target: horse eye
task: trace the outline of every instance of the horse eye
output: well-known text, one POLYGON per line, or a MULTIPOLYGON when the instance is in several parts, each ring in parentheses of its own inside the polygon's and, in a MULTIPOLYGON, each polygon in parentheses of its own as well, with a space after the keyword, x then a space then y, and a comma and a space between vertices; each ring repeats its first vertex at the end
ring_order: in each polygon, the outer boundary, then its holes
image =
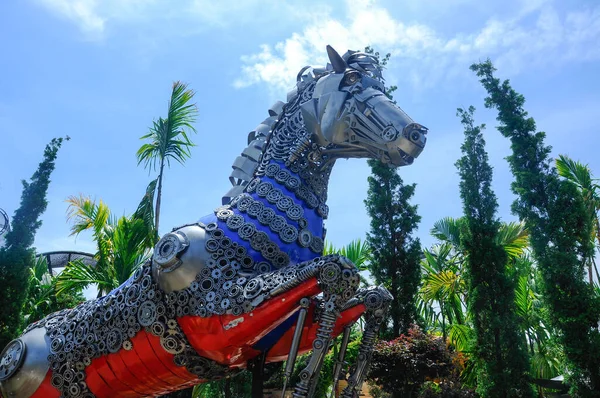
POLYGON ((360 76, 359 73, 356 72, 352 72, 347 74, 344 79, 344 83, 347 85, 351 85, 355 83, 359 80, 360 76))

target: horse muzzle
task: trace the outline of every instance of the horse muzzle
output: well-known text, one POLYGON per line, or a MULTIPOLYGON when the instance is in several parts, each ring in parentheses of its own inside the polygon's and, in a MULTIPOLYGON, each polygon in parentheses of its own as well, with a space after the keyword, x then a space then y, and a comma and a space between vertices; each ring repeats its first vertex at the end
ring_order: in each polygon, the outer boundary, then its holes
POLYGON ((399 107, 380 91, 369 88, 355 95, 353 100, 359 102, 363 106, 350 107, 349 120, 350 129, 357 137, 364 137, 372 146, 382 149, 385 153, 381 158, 397 167, 411 164, 420 154, 425 147, 427 128, 415 122, 399 107), (363 110, 357 112, 358 108, 363 110))

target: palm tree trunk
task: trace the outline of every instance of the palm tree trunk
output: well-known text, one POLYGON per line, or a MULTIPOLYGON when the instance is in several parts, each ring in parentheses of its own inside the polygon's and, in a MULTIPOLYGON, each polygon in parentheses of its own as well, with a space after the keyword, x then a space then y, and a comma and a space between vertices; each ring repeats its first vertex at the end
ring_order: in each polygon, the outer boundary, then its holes
MULTIPOLYGON (((589 269, 590 275, 590 284, 594 285, 593 284, 593 278, 591 277, 592 271, 592 264, 594 268, 598 279, 598 283, 600 283, 600 275, 598 275, 598 269, 596 268, 595 257, 596 251, 596 250, 595 246, 591 257, 590 271, 589 269)), ((597 214, 595 214, 594 219, 595 217, 596 229, 596 237, 598 244, 599 249, 600 247, 600 221, 597 214)))
POLYGON ((528 331, 527 329, 526 334, 530 349, 530 354, 533 358, 534 353, 535 355, 534 344, 533 339, 529 330, 528 331))
POLYGON ((600 275, 598 271, 598 269, 596 265, 595 259, 596 258, 592 257, 592 263, 595 271, 596 277, 599 283, 600 283, 600 275))
POLYGON ((596 226, 596 238, 598 242, 599 248, 600 246, 600 220, 596 214, 594 218, 595 218, 596 226))
POLYGON ((444 307, 442 302, 441 300, 439 301, 440 305, 440 311, 442 318, 442 327, 443 339, 445 343, 447 340, 446 326, 445 322, 444 307))
POLYGON ((155 229, 157 234, 159 234, 159 226, 160 210, 161 200, 162 186, 162 182, 164 166, 164 159, 161 159, 161 163, 159 175, 158 179, 157 196, 156 202, 155 219, 155 229))

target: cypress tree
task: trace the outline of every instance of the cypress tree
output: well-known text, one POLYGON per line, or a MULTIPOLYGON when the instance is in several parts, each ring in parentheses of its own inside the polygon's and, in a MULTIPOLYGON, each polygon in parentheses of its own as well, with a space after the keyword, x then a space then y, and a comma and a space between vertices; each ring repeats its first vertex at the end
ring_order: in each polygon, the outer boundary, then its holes
MULTIPOLYGON (((367 243, 371 246, 372 254, 369 269, 376 282, 385 285, 394 297, 390 307, 390 315, 392 319, 392 336, 395 337, 408 332, 411 324, 417 320, 416 299, 421 276, 421 248, 419 239, 411 236, 416 230, 421 219, 417 212, 417 205, 412 206, 408 203, 414 193, 416 184, 405 185, 397 172, 397 168, 392 168, 378 160, 368 160, 372 175, 368 177, 369 189, 365 203, 371 219, 371 230, 367 237, 367 243)), ((392 54, 388 53, 383 57, 371 47, 367 46, 364 52, 374 55, 379 61, 382 68, 386 66, 392 54)), ((392 101, 397 86, 386 87, 385 93, 392 101)))
POLYGON ((495 68, 488 60, 471 66, 488 94, 485 100, 486 107, 498 109, 499 132, 511 140, 512 155, 507 158, 515 179, 511 187, 517 198, 511 207, 514 213, 524 220, 530 233, 531 246, 544 282, 544 298, 550 310, 550 320, 558 331, 568 364, 566 378, 575 396, 600 397, 600 334, 598 330, 598 322, 600 318, 600 300, 594 293, 591 286, 585 282, 585 260, 593 249, 589 238, 592 228, 583 199, 574 184, 566 180, 561 180, 550 164, 549 156, 551 148, 544 144, 545 133, 536 131, 535 122, 523 108, 525 101, 524 97, 513 89, 508 80, 502 82, 494 76, 495 68))
POLYGON ((390 307, 390 315, 392 322, 391 335, 396 336, 407 332, 411 325, 416 319, 416 310, 415 299, 420 281, 421 272, 420 267, 421 249, 419 239, 412 237, 412 233, 416 230, 421 218, 417 213, 417 205, 410 205, 409 201, 414 193, 416 184, 405 185, 395 169, 377 160, 369 160, 368 163, 372 170, 372 175, 368 179, 369 189, 365 203, 371 219, 370 226, 370 231, 367 235, 367 241, 371 248, 372 256, 369 269, 376 282, 385 285, 394 297, 390 307))
POLYGON ((478 392, 484 397, 533 397, 533 391, 528 382, 529 363, 524 339, 520 336, 515 307, 515 283, 507 273, 507 265, 508 257, 502 245, 497 242, 500 224, 496 217, 497 201, 491 186, 493 171, 489 164, 482 131, 486 126, 475 126, 473 116, 475 108, 471 106, 468 110, 458 109, 457 113, 464 127, 465 141, 461 147, 463 155, 456 164, 461 178, 460 192, 463 203, 466 228, 462 241, 467 254, 466 273, 469 294, 468 303, 476 337, 475 346, 475 354, 484 366, 478 377, 478 392))
POLYGON ((15 211, 10 231, 5 238, 5 247, 0 249, 0 279, 3 285, 0 291, 0 350, 19 333, 23 320, 21 312, 28 292, 30 269, 35 263, 35 251, 32 247, 35 237, 35 233, 42 223, 40 217, 47 207, 46 195, 50 180, 50 176, 55 167, 55 160, 63 139, 55 138, 45 147, 44 158, 31 178, 30 182, 22 181, 23 188, 20 207, 15 211))

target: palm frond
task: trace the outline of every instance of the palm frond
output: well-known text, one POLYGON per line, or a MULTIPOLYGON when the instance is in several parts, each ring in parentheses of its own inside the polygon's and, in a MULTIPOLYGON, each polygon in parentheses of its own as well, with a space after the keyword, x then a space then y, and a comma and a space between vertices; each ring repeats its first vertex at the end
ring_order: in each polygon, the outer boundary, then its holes
POLYGON ((190 103, 196 93, 192 90, 187 88, 188 85, 176 80, 173 85, 171 98, 169 104, 167 121, 168 119, 172 131, 182 130, 183 134, 182 135, 187 143, 189 141, 185 132, 185 128, 195 132, 195 130, 192 124, 195 120, 197 112, 196 104, 190 103))
POLYGON ((145 227, 146 225, 147 235, 144 241, 144 245, 148 248, 152 248, 156 243, 158 239, 158 233, 155 228, 154 217, 155 217, 154 208, 154 196, 158 179, 155 179, 150 182, 147 187, 146 192, 133 215, 133 218, 143 220, 145 227))
POLYGON ((70 196, 66 201, 69 205, 67 211, 67 219, 73 222, 71 229, 71 235, 77 235, 85 230, 92 229, 94 236, 101 236, 110 218, 110 209, 101 201, 97 204, 91 198, 81 195, 79 197, 75 196, 70 196))
POLYGON ((195 93, 192 89, 187 89, 187 85, 180 82, 174 82, 168 108, 168 114, 166 119, 160 118, 152 123, 148 133, 140 138, 152 142, 143 144, 137 151, 138 164, 144 163, 145 168, 156 170, 158 165, 164 160, 170 166, 170 160, 174 159, 180 163, 184 163, 186 159, 190 157, 190 152, 189 148, 195 145, 189 140, 188 131, 195 132, 193 125, 196 119, 197 111, 196 105, 191 102, 195 93))
POLYGON ((589 166, 573 160, 567 156, 563 155, 559 155, 558 159, 556 159, 556 167, 559 175, 572 182, 582 189, 593 190, 593 182, 589 166))
POLYGON ((458 250, 461 245, 461 240, 460 236, 464 223, 463 219, 461 218, 456 219, 451 217, 446 217, 436 222, 430 232, 432 236, 433 236, 441 241, 451 243, 458 250))
POLYGON ((434 274, 442 270, 443 266, 438 262, 437 256, 428 249, 423 249, 424 258, 421 262, 421 265, 426 274, 434 274))
POLYGON ((515 289, 515 298, 516 310, 517 314, 520 318, 524 320, 528 319, 531 315, 533 308, 534 297, 529 285, 529 275, 521 275, 518 279, 515 289))
POLYGON ((450 324, 448 327, 448 337, 453 345, 454 345, 457 351, 464 352, 469 350, 471 341, 471 329, 469 326, 462 324, 450 324))
POLYGON ((33 278, 40 283, 48 285, 50 284, 50 276, 48 272, 48 265, 46 257, 41 255, 36 257, 36 261, 34 265, 30 270, 31 274, 30 281, 32 277, 33 278))
POLYGON ((119 220, 112 236, 113 248, 113 264, 114 276, 118 284, 124 283, 149 256, 146 252, 146 248, 143 243, 147 236, 147 229, 143 219, 129 218, 123 216, 119 220))
POLYGON ((423 299, 422 295, 418 294, 416 302, 417 310, 418 313, 425 322, 429 329, 437 330, 440 322, 439 321, 441 315, 438 309, 434 304, 423 299))
POLYGON ((523 255, 529 244, 529 235, 524 223, 516 222, 510 222, 508 223, 501 223, 496 238, 496 242, 502 246, 503 246, 509 258, 516 258, 523 255))
POLYGON ((560 358, 556 355, 544 349, 542 350, 537 349, 531 357, 531 368, 534 377, 541 379, 551 379, 561 374, 564 370, 560 358))
POLYGON ((369 260, 371 252, 370 247, 366 241, 361 241, 361 239, 357 239, 352 241, 345 246, 338 248, 334 247, 331 242, 326 242, 323 254, 325 255, 334 254, 338 254, 347 258, 356 265, 358 269, 362 271, 367 269, 366 265, 369 260))
POLYGON ((430 300, 435 300, 452 296, 457 295, 461 292, 463 292, 465 287, 464 282, 457 274, 449 270, 445 270, 437 273, 428 275, 424 278, 423 285, 421 289, 424 295, 424 297, 430 300))
POLYGON ((99 292, 105 293, 110 291, 118 286, 115 279, 110 273, 104 272, 96 267, 89 266, 79 259, 68 263, 64 270, 55 278, 55 282, 58 296, 64 292, 80 291, 93 284, 98 287, 99 292))

